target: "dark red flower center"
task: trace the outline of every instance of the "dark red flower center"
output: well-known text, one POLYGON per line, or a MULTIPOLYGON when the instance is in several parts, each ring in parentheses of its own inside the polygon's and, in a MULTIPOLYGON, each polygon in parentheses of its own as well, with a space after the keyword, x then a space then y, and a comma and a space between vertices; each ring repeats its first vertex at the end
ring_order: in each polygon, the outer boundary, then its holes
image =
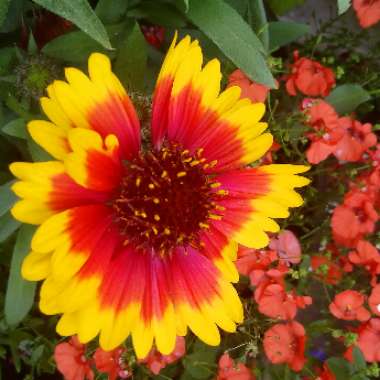
POLYGON ((112 204, 121 233, 125 238, 125 244, 132 244, 137 248, 145 251, 152 249, 164 255, 177 246, 192 246, 200 249, 199 235, 201 230, 209 227, 208 222, 210 218, 218 219, 222 217, 220 213, 222 208, 216 203, 226 192, 217 189, 221 185, 214 181, 212 176, 206 174, 206 169, 215 163, 207 163, 200 148, 193 156, 188 150, 181 149, 177 144, 164 145, 161 150, 142 153, 135 159, 126 163, 125 172, 118 195, 112 204))

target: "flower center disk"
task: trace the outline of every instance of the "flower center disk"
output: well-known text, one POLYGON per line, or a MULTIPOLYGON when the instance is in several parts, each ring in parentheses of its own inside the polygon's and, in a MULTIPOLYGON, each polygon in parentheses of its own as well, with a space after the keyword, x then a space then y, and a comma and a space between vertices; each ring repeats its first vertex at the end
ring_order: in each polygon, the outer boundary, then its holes
POLYGON ((145 251, 153 249, 163 255, 170 252, 177 246, 201 248, 200 235, 201 230, 209 227, 208 222, 209 218, 222 219, 221 208, 216 202, 225 194, 222 190, 217 190, 220 184, 213 181, 213 177, 206 173, 205 169, 214 163, 207 163, 203 157, 201 148, 193 155, 176 144, 164 145, 159 151, 152 150, 146 153, 142 153, 135 159, 126 163, 125 172, 118 195, 112 204, 116 214, 116 221, 122 234, 125 238, 125 245, 132 244, 137 248, 145 251))

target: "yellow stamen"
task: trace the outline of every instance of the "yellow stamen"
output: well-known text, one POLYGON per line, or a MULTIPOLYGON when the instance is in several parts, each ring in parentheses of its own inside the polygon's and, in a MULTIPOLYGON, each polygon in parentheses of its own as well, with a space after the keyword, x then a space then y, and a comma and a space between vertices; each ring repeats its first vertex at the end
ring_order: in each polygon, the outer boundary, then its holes
POLYGON ((180 178, 185 176, 188 174, 184 171, 177 173, 177 177, 180 178))

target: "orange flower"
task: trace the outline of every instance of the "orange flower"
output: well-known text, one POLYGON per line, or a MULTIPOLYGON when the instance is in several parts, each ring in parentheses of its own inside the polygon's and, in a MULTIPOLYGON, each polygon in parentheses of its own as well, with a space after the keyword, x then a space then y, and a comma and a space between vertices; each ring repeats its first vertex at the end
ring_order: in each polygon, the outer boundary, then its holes
POLYGON ((85 379, 90 380, 94 380, 94 374, 90 366, 90 363, 85 356, 85 345, 81 344, 78 340, 76 336, 74 336, 67 342, 62 343, 58 344, 55 348, 54 356, 57 366, 58 370, 64 375, 65 380, 83 380, 85 379))
POLYGON ((380 19, 380 0, 353 0, 353 7, 356 13, 359 23, 362 28, 367 28, 377 23, 380 19))
POLYGON ((335 110, 331 105, 324 101, 320 100, 311 103, 313 104, 305 109, 305 114, 308 119, 307 121, 313 130, 313 131, 307 134, 308 139, 312 142, 306 153, 307 158, 310 163, 317 164, 327 158, 330 154, 334 153, 337 144, 344 135, 345 132, 343 128, 339 126, 338 122, 339 118, 335 110))
POLYGON ((220 357, 218 365, 218 372, 216 380, 256 380, 256 378, 248 368, 241 362, 235 363, 227 353, 220 357))
POLYGON ((295 371, 300 371, 303 367, 305 363, 305 358, 304 353, 306 338, 304 327, 299 323, 295 321, 275 325, 265 332, 263 344, 265 352, 268 358, 272 363, 277 364, 287 363, 289 367, 295 371))
POLYGON ((360 160, 364 152, 369 148, 376 145, 377 139, 376 135, 372 131, 372 125, 368 123, 362 124, 360 122, 349 117, 341 117, 338 121, 340 127, 342 127, 346 132, 337 145, 334 154, 337 158, 341 160, 354 162, 360 160))
POLYGON ((285 77, 286 81, 286 87, 287 91, 290 95, 295 96, 297 92, 297 89, 302 93, 309 96, 327 96, 335 85, 335 77, 332 70, 322 65, 318 62, 305 57, 299 58, 299 54, 296 50, 294 53, 294 62, 291 66, 291 73, 285 77))
POLYGON ((362 352, 364 357, 367 362, 380 362, 380 319, 376 318, 373 318, 367 322, 367 323, 360 327, 359 332, 359 336, 357 342, 358 346, 362 352))
POLYGON ((268 284, 265 288, 259 287, 255 292, 255 299, 259 306, 258 308, 261 313, 272 318, 285 319, 291 319, 295 318, 298 308, 304 308, 312 303, 311 297, 298 296, 295 292, 286 292, 284 286, 277 284, 268 284))
POLYGON ((254 103, 261 102, 265 102, 266 99, 270 90, 269 88, 262 84, 251 81, 244 73, 244 72, 238 69, 232 72, 228 78, 228 83, 227 87, 236 86, 241 87, 241 93, 240 98, 246 98, 250 99, 254 103))
POLYGON ((354 320, 365 321, 370 318, 370 313, 365 309, 363 305, 365 298, 362 294, 356 291, 350 290, 346 290, 336 295, 333 302, 329 306, 330 311, 336 318, 346 320, 354 320))

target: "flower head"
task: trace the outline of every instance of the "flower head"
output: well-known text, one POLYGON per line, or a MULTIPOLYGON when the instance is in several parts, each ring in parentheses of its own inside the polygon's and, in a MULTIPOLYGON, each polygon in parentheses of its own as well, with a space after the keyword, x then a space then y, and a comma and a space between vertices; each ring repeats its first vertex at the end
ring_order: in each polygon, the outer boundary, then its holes
POLYGON ((289 94, 293 96, 297 95, 297 90, 304 94, 304 95, 317 97, 318 96, 327 96, 335 85, 335 76, 332 70, 322 65, 318 62, 305 57, 299 57, 298 51, 294 51, 294 62, 291 66, 291 73, 286 78, 286 89, 289 94))
POLYGON ((279 232, 277 239, 272 237, 269 247, 274 250, 277 251, 280 258, 289 264, 296 264, 300 263, 301 259, 301 247, 299 242, 297 238, 293 232, 289 230, 283 230, 280 234, 279 232))
POLYGON ((365 309, 363 305, 365 298, 362 294, 356 291, 350 290, 346 290, 336 295, 333 301, 329 307, 331 313, 337 318, 345 320, 354 320, 365 321, 370 318, 370 313, 365 309))
POLYGON ((353 7, 355 11, 359 21, 360 26, 363 28, 367 28, 371 26, 376 24, 380 19, 380 0, 353 0, 353 7))
POLYGON ((218 327, 232 333, 243 319, 243 308, 233 284, 239 277, 234 262, 238 244, 253 248, 262 248, 270 242, 266 232, 277 232, 280 226, 271 218, 288 216, 288 208, 302 205, 302 198, 293 190, 310 182, 297 174, 308 170, 306 166, 274 165, 247 167, 248 163, 259 159, 272 145, 272 135, 264 132, 268 125, 260 120, 266 109, 262 103, 253 104, 247 99, 240 100, 240 88, 232 87, 220 93, 220 64, 215 58, 202 67, 203 56, 198 42, 186 37, 177 44, 175 38, 163 63, 153 97, 150 144, 141 145, 140 124, 130 98, 112 71, 109 58, 96 52, 89 57, 89 77, 75 68, 65 69, 66 81, 56 81, 48 87, 48 96, 41 99, 41 106, 51 121, 30 121, 28 128, 34 140, 54 157, 48 162, 11 164, 11 171, 19 180, 12 188, 21 199, 12 209, 13 216, 23 222, 40 225, 32 239, 31 252, 23 263, 22 274, 28 280, 44 280, 41 290, 40 309, 47 314, 62 314, 56 330, 62 335, 78 334, 80 342, 87 342, 99 335, 101 349, 108 351, 118 347, 130 334, 138 358, 146 357, 154 342, 159 352, 166 355, 173 351, 177 336, 185 336, 189 327, 202 341, 217 346, 221 340, 218 327))
POLYGON ((367 322, 359 327, 359 334, 357 342, 358 346, 362 352, 366 361, 369 362, 380 362, 380 318, 372 318, 367 322))
POLYGON ((81 344, 76 337, 72 337, 69 341, 57 344, 54 351, 54 358, 57 365, 58 370, 64 375, 65 380, 94 380, 94 374, 91 368, 89 360, 85 357, 85 345, 81 344))

